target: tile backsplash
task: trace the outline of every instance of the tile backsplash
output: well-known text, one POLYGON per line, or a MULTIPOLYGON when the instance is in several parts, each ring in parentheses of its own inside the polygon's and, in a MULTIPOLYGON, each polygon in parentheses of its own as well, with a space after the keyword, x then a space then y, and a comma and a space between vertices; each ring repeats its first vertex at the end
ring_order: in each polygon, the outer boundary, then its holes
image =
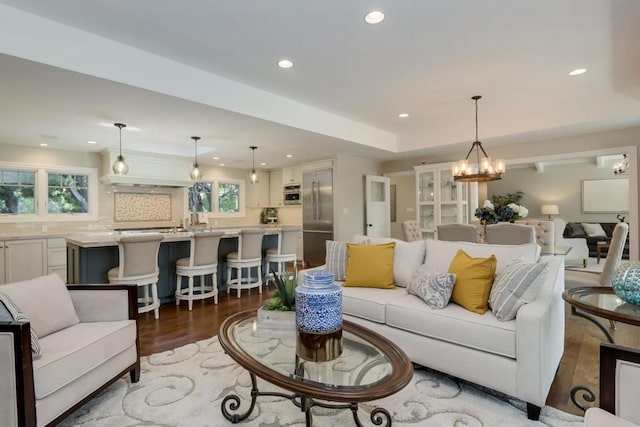
POLYGON ((114 222, 133 221, 172 221, 172 201, 171 194, 159 193, 127 193, 119 192, 114 194, 114 222))

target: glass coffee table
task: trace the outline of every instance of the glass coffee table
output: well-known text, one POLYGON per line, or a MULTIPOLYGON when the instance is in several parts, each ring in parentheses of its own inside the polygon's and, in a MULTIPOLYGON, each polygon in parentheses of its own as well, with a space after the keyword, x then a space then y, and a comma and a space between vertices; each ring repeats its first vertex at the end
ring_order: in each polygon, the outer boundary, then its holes
MULTIPOLYGON (((412 363, 404 352, 389 340, 376 333, 349 321, 343 321, 343 354, 336 359, 328 362, 312 362, 301 359, 296 354, 296 338, 287 333, 280 338, 274 337, 272 332, 263 335, 257 323, 255 309, 232 315, 223 322, 219 331, 220 344, 228 355, 249 372, 251 379, 251 401, 246 412, 240 412, 241 401, 239 395, 231 394, 225 397, 221 404, 222 415, 233 423, 241 422, 251 415, 259 396, 275 396, 287 398, 304 413, 307 427, 312 425, 313 416, 311 411, 314 406, 326 408, 351 410, 356 425, 362 426, 358 414, 358 403, 379 399, 396 393, 409 383, 413 374, 412 363), (256 376, 291 393, 272 391, 262 391, 258 389, 256 376)), ((384 408, 376 407, 370 414, 371 422, 376 425, 392 426, 391 414, 384 408)))

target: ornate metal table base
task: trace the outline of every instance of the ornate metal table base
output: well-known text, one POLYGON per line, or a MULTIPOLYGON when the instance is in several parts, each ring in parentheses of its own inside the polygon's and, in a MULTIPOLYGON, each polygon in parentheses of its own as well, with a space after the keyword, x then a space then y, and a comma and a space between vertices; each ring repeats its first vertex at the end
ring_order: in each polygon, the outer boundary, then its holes
MULTIPOLYGON (((311 409, 316 406, 333 409, 347 409, 351 410, 355 424, 359 427, 363 426, 358 415, 358 403, 334 404, 320 402, 312 398, 298 394, 288 394, 276 392, 262 392, 258 391, 256 376, 250 372, 252 386, 251 391, 251 400, 249 408, 245 413, 231 413, 238 411, 240 407, 240 397, 235 394, 228 395, 221 401, 221 411, 225 418, 234 423, 239 423, 246 419, 252 412, 255 406, 258 396, 269 396, 282 397, 288 399, 305 413, 306 426, 312 426, 313 419, 311 409)), ((371 413, 370 418, 373 425, 380 426, 386 421, 385 427, 392 427, 392 422, 391 415, 386 409, 377 407, 371 413)))
MULTIPOLYGON (((579 400, 580 398, 585 402, 591 403, 595 401, 596 397, 594 392, 586 386, 580 385, 573 387, 570 391, 570 397, 573 404, 583 411, 586 411, 590 406, 582 404, 579 400), (581 392, 585 392, 580 397, 576 396, 581 392)), ((577 310, 575 306, 571 306, 571 312, 573 316, 581 317, 595 324, 603 333, 609 343, 614 343, 614 340, 611 334, 595 317, 577 310)))

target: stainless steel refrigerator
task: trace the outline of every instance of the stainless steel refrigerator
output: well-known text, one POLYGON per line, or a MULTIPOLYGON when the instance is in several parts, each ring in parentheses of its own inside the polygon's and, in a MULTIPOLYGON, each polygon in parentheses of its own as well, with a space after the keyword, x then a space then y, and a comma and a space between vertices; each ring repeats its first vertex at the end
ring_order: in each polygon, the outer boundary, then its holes
POLYGON ((332 168, 303 172, 302 198, 303 220, 303 250, 305 263, 312 267, 321 265, 325 263, 325 241, 333 239, 333 183, 332 168))

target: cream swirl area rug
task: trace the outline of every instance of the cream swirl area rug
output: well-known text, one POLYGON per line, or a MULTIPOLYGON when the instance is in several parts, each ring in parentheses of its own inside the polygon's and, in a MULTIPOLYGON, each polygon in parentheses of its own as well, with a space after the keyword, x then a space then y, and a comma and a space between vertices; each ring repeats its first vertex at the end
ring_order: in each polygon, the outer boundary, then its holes
MULTIPOLYGON (((250 375, 223 352, 217 337, 141 358, 142 369, 140 382, 131 384, 128 375, 119 380, 100 395, 79 409, 64 422, 63 426, 121 427, 134 426, 167 426, 203 427, 228 426, 232 424, 222 416, 220 406, 225 396, 234 392, 242 398, 241 413, 247 410, 250 399, 250 375)), ((548 407, 543 408, 539 422, 527 420, 525 404, 435 372, 420 369, 415 371, 412 381, 401 391, 384 399, 360 404, 359 416, 365 426, 371 425, 369 414, 377 405, 387 409, 391 414, 394 426, 454 426, 458 427, 541 426, 582 426, 582 418, 548 407)), ((260 396, 251 416, 238 426, 305 426, 304 414, 286 398, 260 396)), ((334 410, 315 407, 313 411, 314 426, 354 426, 351 412, 347 410, 334 410)), ((275 387, 258 378, 258 386, 261 391, 274 391, 275 387)))

